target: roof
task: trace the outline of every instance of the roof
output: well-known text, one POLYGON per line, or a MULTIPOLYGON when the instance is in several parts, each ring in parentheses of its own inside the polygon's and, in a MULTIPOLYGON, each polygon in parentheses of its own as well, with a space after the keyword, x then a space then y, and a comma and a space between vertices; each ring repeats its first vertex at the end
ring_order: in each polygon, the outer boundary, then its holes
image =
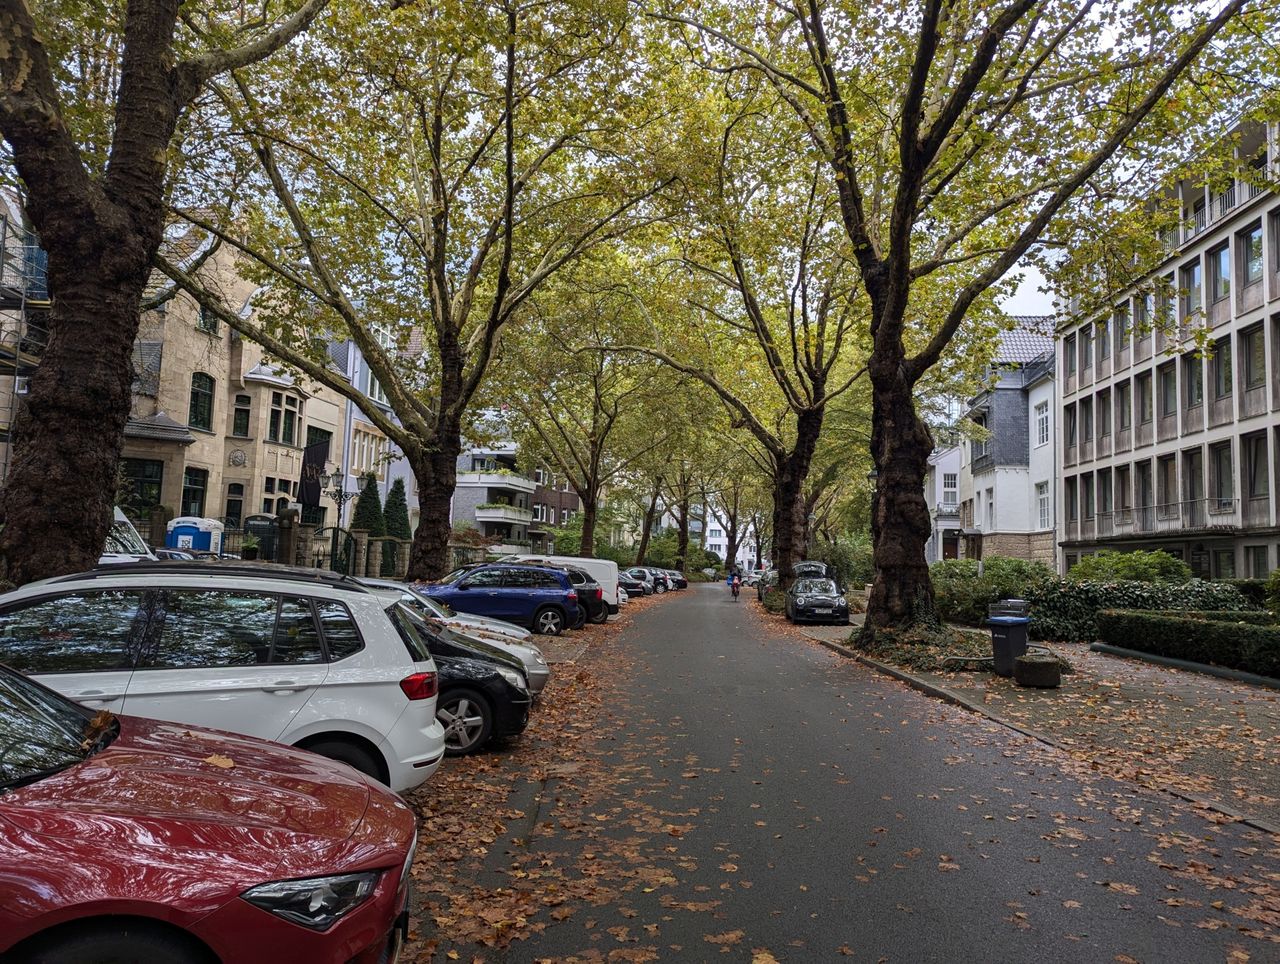
POLYGON ((150 397, 157 397, 159 390, 159 381, 163 352, 163 341, 136 340, 132 350, 132 362, 134 370, 133 393, 150 397))
POLYGON ((186 426, 179 423, 163 412, 158 412, 154 415, 140 417, 130 416, 126 424, 124 433, 126 438, 173 442, 185 445, 193 443, 195 438, 186 426))
POLYGON ((1053 331, 1055 318, 1051 315, 1014 315, 1009 317, 1016 323, 1014 327, 1001 333, 1000 344, 995 360, 997 364, 1021 364, 1029 362, 1048 352, 1052 352, 1054 345, 1053 331))

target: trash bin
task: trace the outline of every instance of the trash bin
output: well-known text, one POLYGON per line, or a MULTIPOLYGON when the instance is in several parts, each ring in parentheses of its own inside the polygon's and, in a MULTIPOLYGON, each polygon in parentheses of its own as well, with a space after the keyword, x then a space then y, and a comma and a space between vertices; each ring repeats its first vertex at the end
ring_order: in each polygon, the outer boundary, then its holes
POLYGON ((1006 677, 1012 677, 1015 659, 1027 651, 1029 617, 1029 604, 1024 600, 1008 599, 989 606, 988 622, 991 628, 994 667, 997 674, 1006 677))
POLYGON ((207 552, 217 555, 221 554, 224 526, 219 520, 199 517, 177 517, 168 522, 165 546, 169 548, 207 552))

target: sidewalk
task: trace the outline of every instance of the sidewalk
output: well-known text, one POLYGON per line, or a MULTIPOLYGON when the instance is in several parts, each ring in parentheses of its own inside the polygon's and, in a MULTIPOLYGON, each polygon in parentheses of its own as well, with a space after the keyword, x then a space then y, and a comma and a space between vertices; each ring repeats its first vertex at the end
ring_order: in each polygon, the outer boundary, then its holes
MULTIPOLYGON (((915 685, 1049 742, 1115 776, 1151 788, 1170 791, 1280 832, 1280 692, 1199 674, 1091 652, 1085 644, 1053 644, 1054 649, 1070 660, 1075 669, 1056 691, 1025 688, 988 672, 937 673, 892 669, 915 685)), ((826 644, 845 644, 850 630, 846 627, 807 627, 807 635, 826 644)))

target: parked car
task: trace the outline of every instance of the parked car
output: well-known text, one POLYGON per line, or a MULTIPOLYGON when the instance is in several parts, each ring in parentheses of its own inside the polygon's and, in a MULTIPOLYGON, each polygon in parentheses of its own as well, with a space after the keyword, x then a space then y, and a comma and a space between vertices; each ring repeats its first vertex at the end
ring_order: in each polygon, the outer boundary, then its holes
POLYGON ((792 568, 793 574, 796 579, 804 577, 815 577, 833 579, 835 574, 826 563, 815 561, 806 560, 795 563, 792 568))
POLYGON ((665 570, 671 581, 674 589, 687 589, 689 584, 687 577, 681 572, 677 570, 665 570))
POLYGON ((245 736, 88 710, 16 672, 0 667, 0 846, 4 854, 0 893, 0 958, 14 962, 143 961, 170 964, 214 960, 244 964, 377 962, 395 960, 407 932, 407 899, 416 838, 415 818, 407 804, 363 775, 319 756, 245 736))
POLYGON ((528 629, 513 622, 456 611, 441 599, 434 598, 425 592, 427 583, 400 583, 392 580, 374 579, 364 579, 365 584, 379 587, 405 589, 414 595, 415 599, 431 611, 434 617, 465 632, 477 629, 485 634, 500 636, 527 646, 534 646, 534 634, 528 629))
POLYGON ((763 601, 765 594, 770 590, 776 587, 779 579, 779 575, 776 569, 771 569, 764 572, 756 582, 757 598, 759 601, 763 601))
POLYGON ((609 615, 618 613, 617 591, 619 566, 614 562, 607 559, 584 557, 524 553, 505 556, 497 561, 504 563, 515 562, 530 565, 565 568, 572 567, 585 571, 600 585, 609 615))
POLYGON ((579 619, 573 628, 580 628, 588 620, 595 624, 606 623, 610 614, 610 609, 605 600, 603 587, 586 571, 573 566, 564 566, 564 570, 568 575, 577 593, 579 609, 579 619))
POLYGON ((634 580, 639 586, 641 592, 645 595, 650 595, 654 593, 655 589, 655 581, 652 573, 641 567, 633 567, 626 570, 624 574, 627 579, 634 580))
POLYGON ((437 622, 433 624, 408 607, 402 605, 396 611, 397 625, 405 638, 406 645, 418 652, 427 651, 437 664, 440 679, 436 715, 444 730, 445 754, 452 756, 464 755, 483 749, 492 739, 519 735, 527 726, 531 701, 527 680, 520 661, 475 639, 455 632, 437 622))
POLYGON ((424 593, 458 611, 515 622, 539 633, 555 636, 574 625, 578 618, 577 594, 566 571, 556 568, 494 563, 459 569, 440 582, 422 587, 424 593))
POLYGON ((807 622, 831 622, 844 625, 849 624, 849 609, 847 601, 838 590, 834 581, 827 578, 803 577, 796 580, 787 591, 785 609, 787 618, 796 623, 807 622))
POLYGON ((429 656, 408 648, 392 618, 402 606, 397 596, 372 590, 349 578, 316 570, 238 563, 159 563, 114 564, 81 574, 34 582, 0 597, 0 660, 90 708, 226 730, 296 746, 342 761, 402 792, 414 788, 434 773, 444 755, 444 731, 436 719, 437 668, 429 656))
MULTIPOLYGON (((490 631, 482 626, 480 617, 472 617, 472 621, 442 619, 438 614, 441 605, 412 586, 381 579, 362 579, 362 583, 379 588, 398 591, 401 595, 401 601, 418 612, 436 632, 445 629, 451 630, 454 638, 471 648, 471 657, 490 660, 493 649, 513 658, 525 675, 529 693, 536 698, 545 687, 551 675, 549 666, 542 652, 532 641, 533 637, 526 630, 511 626, 526 637, 528 642, 518 642, 512 637, 490 631)), ((496 623, 496 620, 484 620, 483 623, 496 623)))
POLYGON ((647 572, 651 575, 654 581, 654 593, 661 594, 674 589, 674 584, 669 574, 664 570, 651 567, 645 567, 647 572))
POLYGON ((618 596, 619 607, 625 607, 630 600, 630 595, 623 586, 619 585, 618 596))
POLYGON ((760 579, 768 570, 763 569, 753 569, 747 573, 743 581, 747 586, 752 587, 756 586, 760 579))
POLYGON ((158 560, 181 561, 194 561, 197 557, 190 552, 177 549, 162 548, 155 550, 154 555, 158 560))

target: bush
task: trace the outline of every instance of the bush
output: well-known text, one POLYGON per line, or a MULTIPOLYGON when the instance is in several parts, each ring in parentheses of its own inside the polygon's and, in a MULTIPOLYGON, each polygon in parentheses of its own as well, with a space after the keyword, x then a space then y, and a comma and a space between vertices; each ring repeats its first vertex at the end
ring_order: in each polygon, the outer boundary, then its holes
POLYGON ((1276 569, 1271 574, 1266 583, 1266 605, 1274 613, 1280 614, 1280 569, 1276 569))
POLYGON ((1091 642, 1098 638, 1096 614, 1103 609, 1236 612, 1253 609, 1236 587, 1221 582, 1193 581, 1183 585, 1168 583, 1075 581, 1071 580, 1053 580, 1038 587, 1029 597, 1031 608, 1030 633, 1033 639, 1091 642))
POLYGON ((817 541, 809 554, 813 560, 824 562, 834 571, 838 584, 842 586, 860 588, 871 582, 874 577, 873 550, 869 534, 839 536, 833 541, 817 541))
POLYGON ((1097 553, 1083 557, 1068 573, 1068 578, 1074 581, 1092 581, 1103 582, 1126 581, 1185 583, 1191 580, 1192 574, 1188 564, 1166 552, 1158 550, 1121 552, 1114 550, 1102 550, 1097 553))
POLYGON ((764 594, 763 601, 764 608, 770 613, 781 614, 785 612, 785 608, 786 598, 785 593, 777 589, 771 589, 764 594))
POLYGON ((980 577, 978 561, 970 559, 941 561, 932 565, 930 571, 938 614, 945 621, 981 626, 986 620, 989 605, 1007 598, 1026 598, 1039 586, 1055 578, 1053 571, 1042 563, 996 556, 984 560, 980 577))
POLYGON ((1217 621, 1244 623, 1255 625, 1275 625, 1280 624, 1280 619, 1274 614, 1265 610, 1249 611, 1231 611, 1191 611, 1177 613, 1181 617, 1217 621))
POLYGON ((372 473, 367 473, 364 477, 364 485, 357 499, 351 525, 352 530, 366 530, 370 537, 381 537, 386 535, 386 525, 376 476, 372 473))
POLYGON ((1262 579, 1252 579, 1241 578, 1237 579, 1225 579, 1220 581, 1235 586, 1250 603, 1259 607, 1267 607, 1268 580, 1262 579))
POLYGON ((1271 677, 1280 677, 1280 627, 1251 625, 1245 622, 1235 623, 1170 614, 1123 610, 1103 610, 1097 617, 1099 633, 1103 641, 1116 646, 1193 662, 1223 666, 1271 677))

